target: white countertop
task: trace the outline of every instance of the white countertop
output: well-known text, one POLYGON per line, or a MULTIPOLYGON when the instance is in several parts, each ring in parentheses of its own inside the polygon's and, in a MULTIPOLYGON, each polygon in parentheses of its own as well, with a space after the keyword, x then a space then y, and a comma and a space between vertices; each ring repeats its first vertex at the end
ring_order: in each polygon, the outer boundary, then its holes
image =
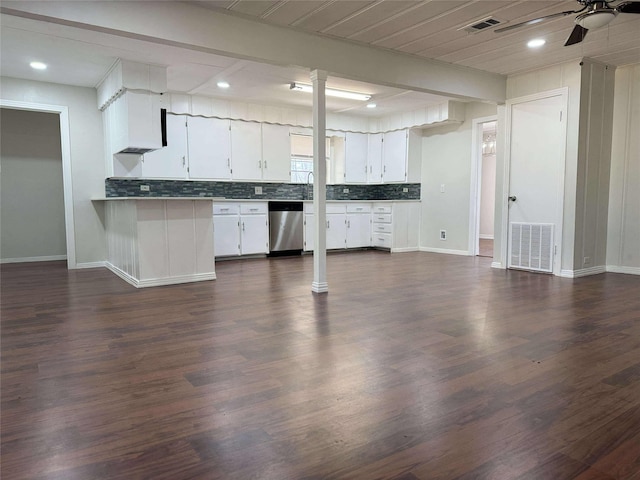
POLYGON ((142 200, 158 200, 181 201, 219 201, 224 199, 220 197, 134 197, 131 196, 127 197, 108 197, 92 198, 91 201, 107 201, 142 200))

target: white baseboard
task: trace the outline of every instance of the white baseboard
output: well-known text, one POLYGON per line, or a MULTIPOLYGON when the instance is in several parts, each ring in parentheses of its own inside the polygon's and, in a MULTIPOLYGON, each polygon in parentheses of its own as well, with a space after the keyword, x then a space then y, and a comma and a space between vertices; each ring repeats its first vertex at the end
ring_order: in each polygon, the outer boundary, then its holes
POLYGON ((138 288, 144 288, 158 286, 163 286, 177 284, 189 283, 203 281, 215 280, 216 276, 215 272, 206 273, 171 277, 164 278, 140 280, 133 277, 119 268, 113 265, 109 262, 105 262, 105 266, 116 275, 135 287, 138 288))
POLYGON ((505 269, 501 262, 492 262, 491 264, 491 268, 501 269, 505 269))
POLYGON ((436 253, 456 255, 466 256, 470 256, 469 252, 465 250, 460 250, 446 249, 426 247, 421 247, 420 246, 419 251, 425 252, 436 253))
POLYGON ((586 276, 595 275, 605 273, 606 269, 604 266, 595 266, 587 268, 575 270, 561 270, 560 276, 566 278, 578 278, 586 276))
POLYGON ((395 253, 412 252, 419 251, 419 248, 417 247, 404 247, 400 248, 393 248, 389 251, 391 251, 391 253, 395 253))
POLYGON ((54 255, 52 256, 46 256, 28 257, 12 258, 8 258, 0 259, 0 263, 4 264, 5 263, 20 263, 35 262, 56 261, 67 260, 67 255, 54 255))
POLYGON ((106 266, 106 262, 104 261, 99 261, 95 262, 91 262, 77 263, 75 269, 84 269, 97 268, 101 268, 106 266))
POLYGON ((494 235, 488 234, 479 234, 479 238, 481 239, 494 240, 494 235))
POLYGON ((328 283, 326 282, 316 282, 314 281, 311 288, 312 292, 317 293, 324 293, 328 292, 328 283))
POLYGON ((627 274, 636 275, 640 275, 640 267, 634 267, 620 266, 608 265, 607 264, 606 269, 607 272, 627 274))

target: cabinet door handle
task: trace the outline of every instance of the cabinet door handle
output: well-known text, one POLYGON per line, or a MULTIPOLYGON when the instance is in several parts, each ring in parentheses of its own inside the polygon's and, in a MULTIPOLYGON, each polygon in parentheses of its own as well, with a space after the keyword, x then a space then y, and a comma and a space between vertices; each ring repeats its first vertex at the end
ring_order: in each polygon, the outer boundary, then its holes
POLYGON ((347 227, 350 228, 350 220, 348 220, 347 223, 347 227))
POLYGON ((327 221, 327 228, 330 228, 330 221, 327 221))
POLYGON ((185 156, 182 156, 182 164, 184 167, 186 163, 186 159, 185 156))
POLYGON ((267 169, 268 168, 267 165, 267 161, 264 161, 264 168, 267 169))
POLYGON ((243 221, 242 224, 242 231, 245 231, 245 225, 243 221))
POLYGON ((230 169, 230 160, 228 157, 227 164, 230 169))
POLYGON ((383 173, 386 173, 386 164, 383 169, 383 173))
POLYGON ((258 168, 261 168, 261 161, 258 161, 258 168))

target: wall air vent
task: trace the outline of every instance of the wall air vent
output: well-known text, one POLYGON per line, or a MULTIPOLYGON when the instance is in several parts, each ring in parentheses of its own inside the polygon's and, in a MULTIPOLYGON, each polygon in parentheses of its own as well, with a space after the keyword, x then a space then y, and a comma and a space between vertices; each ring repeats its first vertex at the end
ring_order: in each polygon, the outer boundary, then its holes
POLYGON ((483 30, 499 25, 501 21, 493 17, 488 17, 478 21, 477 21, 472 24, 466 25, 458 30, 463 30, 469 33, 476 33, 483 30))

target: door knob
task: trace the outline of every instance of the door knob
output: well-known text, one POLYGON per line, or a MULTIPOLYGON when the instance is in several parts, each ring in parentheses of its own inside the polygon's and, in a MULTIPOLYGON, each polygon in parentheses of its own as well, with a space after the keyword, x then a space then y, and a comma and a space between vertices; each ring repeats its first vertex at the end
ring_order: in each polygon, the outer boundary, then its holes
POLYGON ((510 201, 514 202, 518 199, 517 198, 514 194, 513 196, 509 196, 508 199, 510 201))

